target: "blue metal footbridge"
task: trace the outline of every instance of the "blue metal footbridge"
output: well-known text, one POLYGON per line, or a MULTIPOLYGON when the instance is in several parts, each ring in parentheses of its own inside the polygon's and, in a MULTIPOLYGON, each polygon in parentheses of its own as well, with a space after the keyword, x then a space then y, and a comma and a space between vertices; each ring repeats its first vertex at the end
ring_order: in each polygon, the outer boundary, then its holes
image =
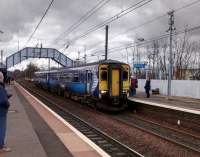
POLYGON ((27 47, 11 55, 6 58, 6 68, 8 69, 16 65, 21 63, 21 62, 30 58, 47 58, 51 59, 59 64, 64 67, 72 67, 73 65, 73 60, 68 57, 57 50, 52 48, 43 48, 31 47, 27 47))

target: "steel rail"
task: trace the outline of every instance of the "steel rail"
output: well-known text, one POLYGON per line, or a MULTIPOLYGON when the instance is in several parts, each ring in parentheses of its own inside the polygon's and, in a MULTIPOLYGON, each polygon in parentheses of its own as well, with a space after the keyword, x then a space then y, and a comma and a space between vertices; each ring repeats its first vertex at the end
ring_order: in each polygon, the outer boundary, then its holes
POLYGON ((92 141, 106 152, 113 157, 144 157, 143 155, 123 144, 110 136, 104 132, 95 127, 83 120, 77 116, 71 113, 65 108, 64 108, 61 106, 50 100, 44 96, 33 90, 29 88, 24 86, 25 85, 19 84, 27 90, 32 94, 38 98, 46 105, 51 109, 58 114, 64 119, 68 122, 83 134, 92 141))
POLYGON ((136 116, 128 117, 125 118, 121 116, 122 117, 115 117, 113 118, 120 122, 129 126, 130 126, 134 127, 151 134, 166 140, 175 144, 177 144, 186 148, 194 151, 200 153, 200 137, 187 132, 170 127, 166 126, 164 126, 155 122, 141 118, 139 118, 136 116))

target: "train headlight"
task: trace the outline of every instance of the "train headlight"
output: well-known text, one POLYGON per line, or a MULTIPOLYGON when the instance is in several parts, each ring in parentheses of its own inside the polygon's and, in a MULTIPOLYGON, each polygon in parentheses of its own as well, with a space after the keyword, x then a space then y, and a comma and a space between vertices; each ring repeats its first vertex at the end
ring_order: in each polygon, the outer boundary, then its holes
POLYGON ((129 96, 129 94, 128 90, 123 90, 123 94, 126 95, 127 99, 129 96))
POLYGON ((101 94, 106 94, 108 92, 105 90, 101 90, 101 94))
POLYGON ((62 84, 59 86, 64 89, 66 87, 64 86, 66 85, 62 84))
POLYGON ((123 90, 123 93, 126 94, 127 92, 127 90, 123 90))

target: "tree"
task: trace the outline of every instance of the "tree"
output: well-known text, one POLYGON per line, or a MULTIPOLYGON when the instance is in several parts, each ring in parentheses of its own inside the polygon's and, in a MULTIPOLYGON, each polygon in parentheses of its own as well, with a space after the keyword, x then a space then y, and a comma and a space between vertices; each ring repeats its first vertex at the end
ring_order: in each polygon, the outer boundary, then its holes
POLYGON ((167 57, 168 59, 167 55, 168 41, 165 37, 164 39, 160 40, 160 43, 159 41, 161 51, 160 58, 160 68, 162 72, 163 76, 162 74, 162 79, 166 80, 168 75, 167 68, 167 57))
POLYGON ((27 67, 24 72, 25 77, 32 79, 34 77, 34 73, 37 71, 39 71, 39 69, 35 64, 31 63, 27 65, 27 67))

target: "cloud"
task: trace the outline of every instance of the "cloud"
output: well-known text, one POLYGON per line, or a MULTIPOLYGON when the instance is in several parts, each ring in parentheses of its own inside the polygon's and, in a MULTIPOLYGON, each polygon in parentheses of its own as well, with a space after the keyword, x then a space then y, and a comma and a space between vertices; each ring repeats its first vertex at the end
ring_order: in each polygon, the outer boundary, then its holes
MULTIPOLYGON (((66 37, 61 36, 61 40, 55 42, 55 39, 64 31, 68 28, 82 16, 99 2, 99 0, 72 0, 74 1, 66 0, 55 0, 53 5, 28 46, 34 46, 38 43, 43 42, 43 46, 56 48, 62 51, 66 45, 64 44, 68 42, 70 43, 73 38, 82 34, 93 26, 102 22, 108 18, 128 7, 137 2, 137 0, 112 0, 92 16, 84 23, 68 36, 66 37)), ((19 37, 21 49, 30 35, 33 31, 48 5, 50 1, 48 0, 0 0, 0 30, 5 32, 2 36, 0 33, 1 47, 4 49, 6 56, 16 51, 18 46, 17 42, 19 37)), ((164 0, 153 0, 152 2, 114 22, 109 25, 109 39, 118 36, 113 42, 109 42, 109 47, 124 45, 133 42, 136 38, 140 37, 147 39, 164 34, 168 27, 168 16, 142 27, 128 31, 120 36, 117 35, 131 28, 133 28, 162 14, 166 14, 169 10, 178 8, 186 4, 191 3, 191 0, 176 0, 172 1, 164 0)), ((74 59, 77 57, 77 51, 84 52, 84 45, 87 49, 100 50, 104 50, 104 40, 105 28, 101 28, 101 29, 90 34, 90 35, 75 42, 64 52, 74 59)), ((200 3, 175 13, 175 23, 178 30, 185 28, 186 24, 188 27, 200 24, 199 23, 200 3)), ((195 39, 198 39, 198 33, 195 33, 195 39)))

